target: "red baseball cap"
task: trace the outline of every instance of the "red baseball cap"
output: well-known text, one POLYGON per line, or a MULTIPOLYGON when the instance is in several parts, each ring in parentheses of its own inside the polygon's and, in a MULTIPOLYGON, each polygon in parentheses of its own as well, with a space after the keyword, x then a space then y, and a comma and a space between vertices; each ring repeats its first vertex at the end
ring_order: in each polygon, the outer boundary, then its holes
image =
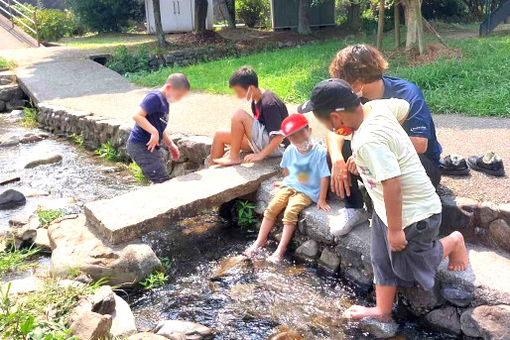
POLYGON ((281 125, 281 129, 286 138, 287 137, 309 125, 307 118, 304 115, 300 114, 292 114, 287 117, 283 120, 281 125))

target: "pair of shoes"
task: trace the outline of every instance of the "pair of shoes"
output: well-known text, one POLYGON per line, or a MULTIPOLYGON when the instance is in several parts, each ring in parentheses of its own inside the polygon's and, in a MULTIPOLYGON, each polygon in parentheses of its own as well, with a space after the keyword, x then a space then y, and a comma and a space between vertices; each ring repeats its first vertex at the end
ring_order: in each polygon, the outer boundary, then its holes
POLYGON ((459 176, 465 176, 469 175, 470 171, 466 161, 462 156, 456 154, 452 154, 447 156, 440 160, 440 164, 439 167, 442 175, 459 176))
POLYGON ((470 156, 467 160, 460 155, 452 154, 445 157, 440 161, 440 168, 442 175, 461 176, 466 176, 470 174, 470 169, 488 174, 494 176, 504 176, 505 174, 503 162, 500 156, 491 151, 482 156, 470 156))
POLYGON ((350 232, 353 228, 359 225, 368 221, 368 213, 365 209, 347 208, 343 208, 339 213, 340 223, 330 223, 330 233, 336 237, 343 236, 350 232))

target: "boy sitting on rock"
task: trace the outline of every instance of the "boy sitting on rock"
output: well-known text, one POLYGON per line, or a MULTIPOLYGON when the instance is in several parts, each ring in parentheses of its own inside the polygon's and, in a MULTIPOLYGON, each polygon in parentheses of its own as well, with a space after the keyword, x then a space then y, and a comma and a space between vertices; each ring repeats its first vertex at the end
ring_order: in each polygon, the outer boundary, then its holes
POLYGON ((374 205, 374 211, 371 228, 371 257, 376 287, 376 306, 371 308, 360 306, 353 306, 346 311, 346 317, 356 319, 371 317, 385 321, 389 319, 398 286, 411 287, 417 283, 427 290, 431 290, 435 283, 435 276, 437 269, 443 258, 449 257, 448 270, 461 271, 466 269, 468 262, 468 256, 462 233, 455 232, 437 241, 441 219, 441 203, 437 194, 421 163, 413 144, 399 123, 396 117, 404 115, 409 111, 409 103, 400 99, 375 100, 362 105, 359 98, 345 81, 338 79, 329 79, 319 83, 314 89, 309 102, 303 104, 301 109, 304 113, 311 109, 318 119, 333 131, 346 127, 354 130, 352 142, 352 155, 347 162, 348 169, 351 173, 360 175, 374 205))
POLYGON ((165 132, 168 123, 169 109, 169 102, 175 102, 181 100, 190 90, 190 84, 186 76, 180 73, 174 73, 169 76, 165 84, 160 89, 149 92, 143 100, 138 111, 133 117, 136 123, 131 131, 127 144, 127 151, 133 160, 141 169, 144 176, 154 183, 160 183, 169 179, 163 156, 160 150, 161 141, 165 144, 171 153, 171 158, 175 161, 179 159, 180 155, 178 148, 165 132))
POLYGON ((291 239, 297 223, 299 213, 314 202, 318 203, 317 208, 328 212, 330 208, 326 201, 330 172, 327 161, 327 150, 318 144, 314 145, 311 139, 311 131, 305 116, 293 113, 282 122, 281 129, 286 137, 290 140, 291 144, 286 150, 281 161, 281 165, 285 177, 282 182, 274 184, 280 188, 264 213, 264 218, 261 225, 257 240, 244 253, 250 257, 258 248, 265 246, 268 235, 281 211, 285 209, 283 220, 284 227, 282 236, 279 245, 268 261, 275 262, 280 261, 284 254, 291 239))

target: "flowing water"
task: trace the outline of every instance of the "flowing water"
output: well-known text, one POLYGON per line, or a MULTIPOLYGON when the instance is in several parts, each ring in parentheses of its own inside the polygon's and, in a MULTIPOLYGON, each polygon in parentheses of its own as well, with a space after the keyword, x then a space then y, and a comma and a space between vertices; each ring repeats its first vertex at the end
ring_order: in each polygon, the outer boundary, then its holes
MULTIPOLYGON (((288 259, 281 265, 270 265, 264 261, 265 253, 250 261, 239 256, 256 236, 242 231, 238 228, 221 223, 215 212, 204 212, 199 216, 176 223, 163 232, 153 232, 142 239, 149 243, 160 257, 167 257, 171 260, 168 271, 169 281, 165 286, 149 291, 134 290, 125 298, 130 302, 140 330, 150 330, 162 319, 181 319, 198 322, 216 330, 215 339, 251 340, 263 340, 274 334, 287 329, 296 330, 305 340, 322 339, 372 339, 369 335, 362 333, 357 324, 348 324, 342 321, 340 313, 353 303, 367 303, 364 298, 339 278, 324 274, 312 267, 293 263, 288 259)), ((32 213, 40 205, 50 208, 63 208, 68 212, 81 212, 84 202, 118 195, 136 187, 125 170, 118 171, 119 167, 105 163, 66 140, 51 137, 39 142, 11 147, 0 148, 0 178, 16 175, 21 177, 21 181, 0 187, 0 191, 11 188, 26 192, 50 192, 47 196, 36 196, 27 198, 27 204, 17 209, 0 212, 0 230, 7 227, 8 220, 15 215, 32 213), (46 165, 24 170, 24 165, 32 159, 47 153, 57 153, 63 156, 62 164, 46 165)), ((403 323, 398 339, 451 339, 447 336, 423 331, 414 323, 403 323)), ((17 134, 21 136, 29 132, 42 132, 22 128, 4 115, 0 115, 0 134, 17 134)), ((40 262, 47 265, 47 259, 40 262)))

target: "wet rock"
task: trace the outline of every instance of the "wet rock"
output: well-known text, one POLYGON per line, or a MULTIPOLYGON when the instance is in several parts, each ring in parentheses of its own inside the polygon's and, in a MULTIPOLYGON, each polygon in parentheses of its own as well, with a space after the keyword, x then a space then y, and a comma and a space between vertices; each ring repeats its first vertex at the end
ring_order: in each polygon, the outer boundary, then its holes
POLYGON ((188 137, 185 137, 179 140, 177 144, 182 155, 186 158, 193 163, 198 164, 203 164, 206 157, 210 154, 210 150, 212 145, 212 140, 210 137, 202 136, 192 136, 188 137))
POLYGON ((491 202, 482 202, 478 207, 478 215, 480 226, 484 227, 488 227, 491 222, 495 220, 499 217, 499 209, 497 205, 491 202))
POLYGON ((440 290, 440 295, 455 306, 464 307, 468 306, 474 298, 474 294, 472 292, 462 289, 451 287, 447 287, 440 290))
POLYGON ((112 325, 110 331, 111 335, 115 337, 123 338, 136 333, 137 329, 136 325, 135 318, 128 304, 125 300, 118 296, 114 294, 115 304, 115 308, 111 315, 112 315, 112 325))
POLYGON ((107 285, 100 287, 94 294, 90 299, 91 304, 92 306, 91 311, 101 314, 112 314, 116 307, 115 295, 111 287, 107 285))
POLYGON ((11 189, 9 189, 0 194, 0 210, 4 210, 13 209, 17 207, 25 205, 26 201, 26 199, 24 195, 18 191, 11 189))
POLYGON ((388 322, 383 322, 379 320, 372 318, 364 318, 360 320, 360 326, 362 330, 369 333, 376 338, 389 338, 395 336, 398 329, 398 325, 395 321, 391 320, 388 322))
POLYGON ((209 339, 213 337, 213 331, 209 328, 200 324, 192 322, 180 320, 168 320, 159 322, 154 330, 156 334, 164 336, 169 339, 174 340, 192 340, 209 339))
POLYGON ((82 340, 98 340, 105 339, 109 336, 109 332, 112 324, 112 317, 109 315, 104 315, 92 312, 84 312, 73 322, 70 328, 73 335, 77 337, 82 340))
POLYGON ((210 280, 217 280, 223 277, 231 275, 244 269, 250 260, 244 255, 239 256, 229 257, 222 260, 218 269, 210 276, 210 280))
POLYGON ((461 334, 460 318, 455 307, 449 306, 444 308, 434 310, 428 313, 425 317, 428 323, 432 325, 436 329, 449 333, 455 334, 457 335, 461 334))
POLYGON ((20 177, 18 176, 10 176, 12 177, 8 177, 0 179, 0 185, 4 185, 9 184, 11 183, 20 181, 20 177))
POLYGON ((502 340, 510 339, 510 305, 496 305, 494 306, 480 306, 473 309, 469 309, 462 314, 461 319, 461 326, 462 330, 466 335, 474 337, 481 337, 487 340, 502 340))
POLYGON ((161 263, 151 248, 147 245, 139 243, 132 243, 116 246, 112 246, 97 237, 86 224, 85 215, 80 215, 74 219, 68 219, 53 223, 48 229, 50 242, 52 249, 50 268, 51 273, 55 276, 66 276, 71 268, 75 268, 88 275, 95 281, 105 277, 109 277, 109 284, 119 286, 133 286, 155 270, 162 267, 161 263))
POLYGON ((169 340, 166 337, 149 332, 142 332, 128 337, 127 340, 169 340))
POLYGON ((50 155, 35 159, 31 161, 25 165, 25 168, 29 169, 30 168, 34 168, 41 165, 52 164, 57 163, 62 161, 62 156, 58 154, 54 154, 56 155, 50 155))
POLYGON ((0 147, 6 147, 15 146, 19 144, 20 143, 20 139, 18 136, 14 135, 5 135, 0 137, 0 147))
POLYGON ((36 229, 36 235, 33 241, 33 245, 38 248, 39 248, 41 252, 46 253, 51 253, 51 248, 47 229, 41 228, 40 229, 36 229))
POLYGON ((496 219, 489 224, 489 240, 491 241, 492 245, 498 248, 503 250, 510 251, 510 227, 505 220, 501 219, 496 219))
POLYGON ((346 269, 342 274, 348 281, 352 282, 357 285, 363 290, 367 292, 372 288, 373 282, 373 276, 370 274, 362 270, 353 267, 346 269))
POLYGON ((37 142, 42 140, 48 137, 48 135, 46 134, 26 134, 20 139, 20 143, 24 144, 37 142))
POLYGON ((285 331, 280 331, 276 334, 271 335, 267 340, 303 340, 303 338, 298 332, 290 330, 283 330, 285 331))
POLYGON ((415 315, 420 316, 426 314, 442 304, 444 300, 442 298, 436 285, 431 291, 427 291, 419 287, 405 288, 401 288, 400 290, 405 298, 409 304, 409 308, 415 315))
POLYGON ((337 272, 339 268, 340 264, 340 258, 333 252, 329 249, 325 248, 322 252, 318 262, 320 266, 324 268, 333 273, 337 272))
POLYGON ((307 241, 300 245, 296 250, 295 255, 299 258, 303 259, 304 260, 312 260, 312 261, 316 259, 319 253, 319 245, 317 241, 313 240, 307 240, 307 241))

